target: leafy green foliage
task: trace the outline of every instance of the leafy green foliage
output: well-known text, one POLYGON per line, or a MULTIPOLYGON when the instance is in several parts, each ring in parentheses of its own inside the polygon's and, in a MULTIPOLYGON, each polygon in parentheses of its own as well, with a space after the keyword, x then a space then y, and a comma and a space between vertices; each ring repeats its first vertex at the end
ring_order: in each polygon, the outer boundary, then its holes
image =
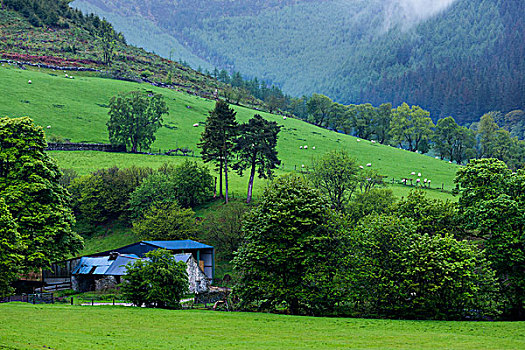
POLYGON ((109 106, 109 112, 110 119, 107 123, 109 135, 109 139, 112 144, 123 144, 131 148, 131 152, 135 153, 139 149, 147 149, 155 140, 155 133, 162 125, 162 115, 169 113, 162 94, 153 94, 150 96, 143 92, 139 91, 132 91, 127 93, 116 96, 111 99, 109 106))
POLYGON ((424 142, 429 140, 432 134, 433 123, 429 116, 429 112, 424 110, 418 106, 409 107, 405 102, 402 105, 393 110, 390 133, 394 142, 401 144, 407 144, 408 150, 413 151, 422 151, 424 150, 422 146, 424 142))
POLYGON ((413 220, 416 227, 416 232, 420 234, 429 234, 430 236, 439 235, 443 236, 450 234, 459 238, 464 238, 464 233, 461 227, 461 223, 454 203, 428 198, 422 190, 415 190, 410 192, 406 199, 402 198, 394 210, 400 217, 409 218, 413 220))
POLYGON ((159 203, 153 205, 146 211, 142 217, 133 222, 133 230, 135 234, 145 240, 174 240, 191 239, 195 238, 198 232, 198 228, 195 221, 195 213, 190 209, 183 209, 176 203, 167 203, 163 204, 159 203))
POLYGON ((125 218, 128 213, 129 203, 130 196, 146 177, 152 174, 152 169, 148 168, 133 167, 122 169, 115 167, 107 169, 101 169, 90 174, 76 178, 71 183, 69 187, 72 197, 72 205, 79 220, 85 221, 91 224, 104 224, 117 219, 121 217, 125 218))
POLYGON ((21 236, 21 243, 26 247, 21 253, 23 257, 22 268, 29 269, 45 268, 52 262, 62 259, 79 250, 82 246, 82 238, 72 230, 72 225, 75 221, 69 203, 67 192, 58 182, 61 174, 56 164, 44 151, 46 144, 42 128, 34 125, 30 118, 0 118, 0 197, 3 198, 21 236))
POLYGON ((12 216, 7 207, 3 198, 0 198, 0 299, 12 293, 13 290, 10 284, 17 279, 21 261, 23 256, 20 254, 22 250, 21 237, 17 230, 17 226, 12 216))
POLYGON ((478 248, 464 241, 458 241, 450 236, 432 236, 417 233, 413 220, 391 216, 372 216, 364 220, 351 232, 347 257, 347 270, 349 301, 356 306, 354 312, 361 316, 448 319, 461 319, 467 317, 479 317, 490 311, 491 293, 494 287, 494 273, 478 248))
POLYGON ((315 187, 328 197, 333 208, 339 211, 345 210, 344 209, 358 185, 358 168, 355 160, 351 158, 347 152, 341 151, 332 151, 327 153, 322 157, 314 161, 313 169, 309 177, 315 187))
POLYGON ((170 252, 166 250, 159 249, 146 253, 146 260, 137 260, 131 266, 127 266, 127 273, 124 277, 124 281, 121 286, 123 296, 137 306, 178 309, 180 308, 180 301, 185 292, 188 290, 188 279, 185 262, 176 262, 170 252))
POLYGON ((274 169, 280 164, 279 158, 278 160, 276 147, 278 134, 281 128, 276 122, 267 121, 257 114, 246 123, 240 125, 234 151, 237 155, 238 160, 232 167, 242 176, 243 171, 249 168, 250 172, 247 195, 247 203, 251 203, 253 185, 256 169, 258 174, 259 178, 273 178, 274 169))
POLYGON ((286 176, 278 179, 267 188, 259 205, 250 212, 244 222, 244 242, 236 253, 233 261, 236 270, 240 276, 234 292, 240 297, 242 307, 247 308, 255 307, 262 310, 273 310, 283 304, 291 314, 303 313, 313 313, 318 314, 333 309, 336 300, 337 288, 332 283, 337 267, 334 263, 337 254, 334 250, 336 231, 331 223, 331 211, 319 192, 309 187, 305 181, 298 177, 286 176))
POLYGON ((455 181, 457 185, 456 190, 459 194, 459 212, 462 217, 464 225, 471 230, 471 234, 479 236, 487 250, 487 256, 494 265, 500 284, 502 294, 506 297, 508 304, 504 310, 504 315, 513 319, 525 319, 525 235, 525 213, 523 207, 525 200, 523 190, 525 182, 525 176, 522 170, 513 175, 502 161, 494 159, 481 159, 472 161, 465 167, 458 171, 455 181))
POLYGON ((234 257, 234 253, 240 246, 244 239, 244 233, 242 230, 243 219, 250 207, 242 203, 231 201, 229 203, 221 206, 210 212, 205 218, 200 228, 203 231, 197 235, 210 245, 214 246, 216 253, 217 260, 229 261, 234 257))

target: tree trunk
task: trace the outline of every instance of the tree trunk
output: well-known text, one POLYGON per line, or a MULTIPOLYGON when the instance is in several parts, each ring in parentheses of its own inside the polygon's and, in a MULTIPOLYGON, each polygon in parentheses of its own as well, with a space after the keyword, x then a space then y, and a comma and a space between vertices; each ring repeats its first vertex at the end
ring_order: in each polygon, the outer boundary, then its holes
POLYGON ((225 202, 227 205, 229 200, 228 191, 228 169, 227 158, 225 157, 224 161, 224 165, 225 183, 225 202))
POLYGON ((223 198, 223 161, 221 158, 219 168, 219 198, 223 198))
POLYGON ((249 182, 248 185, 247 199, 246 203, 250 203, 252 198, 252 194, 254 178, 255 174, 255 162, 252 163, 252 164, 249 182))

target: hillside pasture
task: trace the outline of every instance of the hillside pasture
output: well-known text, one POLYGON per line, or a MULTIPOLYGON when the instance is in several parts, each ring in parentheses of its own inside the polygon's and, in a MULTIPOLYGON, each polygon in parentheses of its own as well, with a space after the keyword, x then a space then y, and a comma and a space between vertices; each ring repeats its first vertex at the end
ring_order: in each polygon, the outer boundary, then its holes
MULTIPOLYGON (((13 117, 28 116, 34 119, 37 124, 43 126, 47 134, 69 139, 74 142, 109 142, 106 125, 109 99, 118 93, 134 90, 144 90, 163 94, 169 108, 169 115, 164 118, 165 126, 157 132, 157 139, 151 148, 152 152, 165 151, 178 148, 188 148, 198 155, 197 145, 209 110, 213 109, 214 101, 188 94, 137 83, 86 76, 77 76, 73 79, 66 79, 64 73, 45 70, 22 70, 5 64, 0 70, 0 78, 6 87, 0 96, 0 115, 13 117)), ((281 163, 281 173, 310 168, 315 157, 334 149, 347 150, 364 168, 368 163, 386 177, 390 183, 393 177, 396 182, 405 177, 418 178, 410 172, 421 173, 421 182, 425 178, 432 179, 432 186, 441 188, 442 183, 447 191, 452 188, 454 176, 458 166, 438 159, 375 143, 314 126, 299 120, 261 112, 234 105, 239 122, 245 122, 256 113, 283 126, 277 146, 281 163)), ((73 168, 82 173, 106 166, 128 164, 142 165, 165 162, 164 158, 184 158, 180 157, 166 157, 144 156, 117 154, 106 154, 92 155, 87 152, 72 152, 70 156, 59 152, 52 152, 62 168, 73 168)), ((246 185, 242 185, 238 190, 244 193, 246 185)), ((236 190, 237 186, 232 183, 232 188, 236 190)), ((402 189, 397 192, 407 192, 402 189)))
POLYGON ((127 307, 100 306, 36 305, 17 303, 0 304, 0 348, 19 349, 188 349, 300 349, 308 348, 325 349, 517 349, 525 347, 525 322, 460 322, 412 321, 335 318, 321 318, 252 313, 231 313, 193 310, 181 311, 127 307))

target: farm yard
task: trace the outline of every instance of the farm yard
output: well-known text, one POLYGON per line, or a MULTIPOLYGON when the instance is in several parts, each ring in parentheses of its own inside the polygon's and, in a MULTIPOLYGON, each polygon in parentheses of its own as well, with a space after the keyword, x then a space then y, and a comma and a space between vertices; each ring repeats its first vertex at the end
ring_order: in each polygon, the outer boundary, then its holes
POLYGON ((525 322, 461 322, 413 321, 335 318, 321 318, 251 313, 232 313, 195 310, 181 311, 112 306, 93 306, 34 305, 19 303, 0 304, 0 348, 33 349, 187 349, 302 349, 306 348, 327 349, 364 349, 519 349, 525 347, 525 322))

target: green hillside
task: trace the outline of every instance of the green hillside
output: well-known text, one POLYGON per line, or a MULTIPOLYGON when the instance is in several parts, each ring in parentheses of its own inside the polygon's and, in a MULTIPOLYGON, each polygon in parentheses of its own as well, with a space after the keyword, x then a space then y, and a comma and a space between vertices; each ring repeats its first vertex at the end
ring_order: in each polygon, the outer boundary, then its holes
POLYGON ((215 66, 278 84, 287 93, 297 96, 304 94, 322 93, 344 104, 370 102, 376 105, 390 101, 394 106, 406 102, 419 105, 430 111, 434 119, 451 115, 460 123, 471 122, 490 110, 509 111, 522 108, 525 103, 525 67, 523 57, 525 53, 525 29, 521 14, 525 12, 525 2, 502 0, 443 0, 439 1, 371 0, 246 1, 160 0, 75 0, 72 6, 107 16, 132 41, 165 53, 182 45, 186 49, 179 54, 196 66, 206 67, 203 60, 215 66), (158 39, 143 44, 142 25, 134 26, 137 16, 155 30, 151 35, 158 39), (163 35, 169 35, 174 41, 163 41, 163 35))
MULTIPOLYGON (((40 70, 22 70, 5 64, 0 70, 0 79, 9 88, 0 97, 0 114, 10 116, 29 116, 46 129, 47 137, 67 138, 74 142, 108 142, 106 125, 108 100, 117 93, 139 89, 150 90, 164 95, 169 109, 169 115, 165 117, 165 126, 159 130, 151 151, 164 150, 185 147, 193 150, 198 155, 197 145, 208 111, 214 107, 214 101, 166 89, 157 88, 150 85, 78 75, 73 79, 66 79, 62 73, 40 70)), ((281 172, 298 170, 311 165, 313 158, 333 149, 345 149, 364 166, 369 163, 382 174, 386 175, 389 182, 393 178, 399 180, 404 177, 410 177, 411 172, 422 172, 422 178, 432 179, 433 187, 440 187, 443 183, 447 191, 451 189, 457 166, 426 156, 383 145, 374 144, 366 140, 358 142, 356 138, 317 127, 299 120, 263 113, 259 113, 283 126, 278 145, 279 156, 282 161, 281 172), (309 149, 300 149, 306 145, 309 149)), ((167 160, 180 161, 185 157, 173 157, 106 153, 52 152, 63 168, 76 168, 82 174, 104 166, 140 164, 156 166, 167 160)), ((258 111, 236 106, 238 120, 242 122, 247 120, 258 111)), ((244 180, 234 179, 233 192, 245 193, 244 180)), ((403 186, 398 193, 403 193, 403 186)))

